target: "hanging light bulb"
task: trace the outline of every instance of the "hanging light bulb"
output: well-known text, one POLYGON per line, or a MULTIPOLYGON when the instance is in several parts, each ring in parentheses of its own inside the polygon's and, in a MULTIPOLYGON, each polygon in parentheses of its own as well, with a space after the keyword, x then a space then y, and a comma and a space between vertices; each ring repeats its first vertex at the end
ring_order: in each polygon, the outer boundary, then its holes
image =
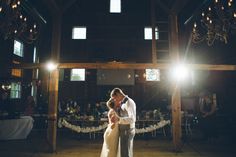
POLYGON ((210 6, 206 7, 206 11, 205 12, 201 12, 201 19, 200 24, 198 24, 199 29, 195 29, 195 23, 192 32, 192 40, 194 43, 198 43, 203 41, 205 40, 210 47, 214 42, 216 38, 217 39, 218 39, 226 44, 228 40, 228 35, 231 31, 229 30, 236 30, 236 13, 234 9, 233 10, 234 5, 233 0, 214 0, 213 3, 214 6, 210 6))
POLYGON ((13 39, 18 38, 21 40, 23 40, 28 43, 31 43, 37 39, 38 35, 39 32, 35 30, 41 25, 36 26, 38 25, 32 21, 33 25, 30 27, 28 21, 33 20, 31 15, 28 18, 29 10, 26 10, 25 5, 28 5, 27 2, 24 2, 24 6, 22 6, 22 1, 20 0, 0 0, 0 32, 4 39, 13 39))

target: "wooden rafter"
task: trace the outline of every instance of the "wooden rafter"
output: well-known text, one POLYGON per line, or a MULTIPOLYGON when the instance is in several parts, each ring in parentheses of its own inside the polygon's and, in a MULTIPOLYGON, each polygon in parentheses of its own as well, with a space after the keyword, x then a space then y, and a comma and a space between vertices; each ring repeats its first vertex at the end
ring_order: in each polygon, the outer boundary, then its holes
POLYGON ((171 12, 174 13, 178 14, 183 8, 189 0, 175 0, 175 1, 171 9, 171 12))

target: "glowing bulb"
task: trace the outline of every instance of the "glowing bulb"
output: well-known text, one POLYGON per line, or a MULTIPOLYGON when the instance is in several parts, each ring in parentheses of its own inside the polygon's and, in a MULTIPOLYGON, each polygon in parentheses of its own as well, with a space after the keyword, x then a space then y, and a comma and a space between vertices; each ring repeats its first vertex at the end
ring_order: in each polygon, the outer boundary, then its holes
POLYGON ((196 21, 194 24, 195 29, 197 26, 196 21))
POLYGON ((211 7, 209 7, 208 10, 211 11, 211 7))
POLYGON ((218 0, 215 0, 215 3, 218 3, 218 0))
POLYGON ((212 20, 208 21, 211 23, 212 23, 212 20))
POLYGON ((20 19, 24 18, 22 17, 24 16, 20 15, 20 19))
POLYGON ((236 13, 233 14, 234 18, 236 18, 236 13))
POLYGON ((24 20, 25 21, 28 19, 25 17, 24 20))
POLYGON ((36 24, 35 23, 33 27, 36 28, 36 24))
POLYGON ((224 6, 222 6, 221 9, 224 10, 224 6))
POLYGON ((230 2, 228 2, 228 6, 231 7, 232 5, 232 3, 230 2))
POLYGON ((46 65, 46 67, 48 71, 52 71, 56 69, 57 68, 57 64, 56 64, 52 62, 48 62, 46 65))
POLYGON ((31 34, 32 33, 32 29, 30 29, 31 34))
POLYGON ((2 12, 2 7, 0 7, 0 12, 2 12))
POLYGON ((20 5, 20 1, 18 1, 17 4, 20 5))
POLYGON ((16 35, 17 31, 17 30, 15 30, 14 32, 16 35))
POLYGON ((202 14, 203 18, 205 15, 203 11, 202 14))
POLYGON ((179 81, 183 81, 186 80, 189 76, 190 72, 186 65, 182 64, 178 64, 180 65, 176 65, 172 70, 172 77, 177 80, 179 81))
POLYGON ((208 22, 210 19, 209 17, 206 18, 208 22))

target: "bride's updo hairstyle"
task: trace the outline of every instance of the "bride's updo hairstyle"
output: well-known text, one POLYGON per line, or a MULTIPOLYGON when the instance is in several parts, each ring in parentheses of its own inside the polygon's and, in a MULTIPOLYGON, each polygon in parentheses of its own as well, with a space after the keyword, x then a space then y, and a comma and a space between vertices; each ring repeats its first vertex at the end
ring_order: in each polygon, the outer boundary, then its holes
POLYGON ((106 103, 107 107, 110 109, 114 109, 115 105, 114 101, 111 97, 106 103))

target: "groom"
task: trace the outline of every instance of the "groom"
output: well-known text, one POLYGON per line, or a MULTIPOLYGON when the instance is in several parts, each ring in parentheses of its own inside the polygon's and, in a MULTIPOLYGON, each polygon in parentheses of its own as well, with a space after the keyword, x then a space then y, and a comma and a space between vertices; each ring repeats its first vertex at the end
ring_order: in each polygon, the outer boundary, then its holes
MULTIPOLYGON (((116 107, 116 111, 119 117, 118 119, 119 125, 119 133, 120 147, 120 151, 121 157, 133 157, 133 139, 135 135, 135 131, 136 111, 136 105, 134 101, 126 95, 123 92, 120 88, 114 88, 111 92, 110 96, 113 98, 116 107)), ((111 120, 114 122, 117 120, 115 118, 111 120)))

